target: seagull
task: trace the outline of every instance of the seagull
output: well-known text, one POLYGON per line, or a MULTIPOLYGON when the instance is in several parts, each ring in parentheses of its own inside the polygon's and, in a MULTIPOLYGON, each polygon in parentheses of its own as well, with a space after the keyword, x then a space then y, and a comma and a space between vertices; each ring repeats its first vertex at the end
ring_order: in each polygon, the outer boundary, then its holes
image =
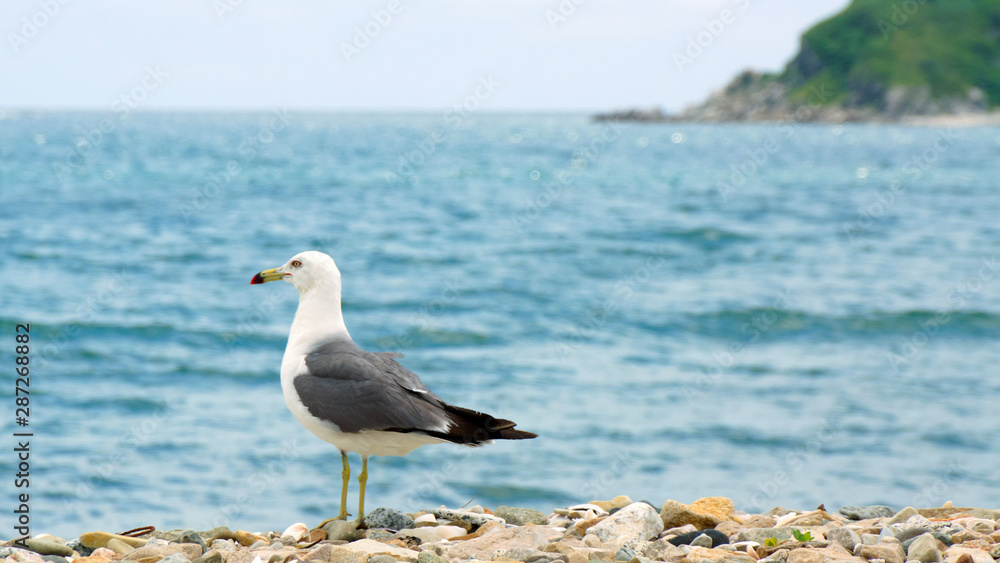
POLYGON ((495 439, 516 440, 536 438, 537 434, 515 429, 514 422, 449 404, 430 391, 416 375, 395 361, 401 354, 368 352, 356 345, 347 331, 341 308, 341 274, 330 255, 316 251, 305 251, 294 256, 281 267, 262 271, 252 277, 251 286, 280 280, 293 284, 301 296, 281 364, 281 385, 286 405, 299 422, 319 438, 334 445, 340 451, 343 466, 340 510, 336 520, 347 520, 346 508, 350 471, 347 452, 355 452, 361 455, 362 469, 358 477, 360 489, 358 524, 363 522, 368 457, 373 456, 405 456, 423 444, 452 443, 473 447, 491 443, 495 439))

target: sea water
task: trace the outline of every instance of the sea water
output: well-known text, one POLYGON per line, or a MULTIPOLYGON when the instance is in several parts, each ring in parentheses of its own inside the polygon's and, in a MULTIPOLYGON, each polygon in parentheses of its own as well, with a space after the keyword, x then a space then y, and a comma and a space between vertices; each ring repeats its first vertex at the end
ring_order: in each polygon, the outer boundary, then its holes
MULTIPOLYGON (((30 504, 33 529, 71 537, 97 529, 114 532, 149 524, 164 528, 279 530, 298 520, 313 524, 338 513, 341 464, 336 449, 312 436, 286 411, 278 371, 298 294, 285 283, 250 287, 250 277, 309 248, 331 253, 343 273, 344 317, 353 338, 368 350, 403 352, 401 362, 445 400, 513 420, 540 438, 473 449, 447 445, 425 447, 404 458, 373 458, 366 504, 412 511, 444 505, 524 506, 543 510, 624 494, 655 503, 721 494, 745 511, 877 503, 892 505, 1000 505, 997 438, 1000 433, 1000 264, 1000 130, 860 125, 711 125, 595 123, 583 115, 311 114, 278 111, 255 113, 4 113, 0 119, 1 355, 4 365, 6 454, 0 456, 6 498, 13 502, 17 467, 12 432, 31 430, 30 504), (15 326, 30 323, 30 422, 27 428, 14 424, 15 326)), ((356 511, 357 483, 352 478, 349 511, 356 511)))

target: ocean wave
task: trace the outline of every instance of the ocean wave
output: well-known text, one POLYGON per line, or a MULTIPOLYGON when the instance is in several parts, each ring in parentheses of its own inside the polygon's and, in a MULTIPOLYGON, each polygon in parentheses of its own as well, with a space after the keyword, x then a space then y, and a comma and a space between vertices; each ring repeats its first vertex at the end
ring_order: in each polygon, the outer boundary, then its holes
POLYGON ((658 333, 680 333, 735 340, 785 340, 808 339, 842 340, 909 337, 921 332, 929 337, 945 337, 994 338, 1000 327, 1000 314, 986 311, 967 311, 945 312, 919 310, 832 315, 770 308, 745 308, 708 313, 680 314, 665 322, 637 321, 636 326, 642 330, 658 333))

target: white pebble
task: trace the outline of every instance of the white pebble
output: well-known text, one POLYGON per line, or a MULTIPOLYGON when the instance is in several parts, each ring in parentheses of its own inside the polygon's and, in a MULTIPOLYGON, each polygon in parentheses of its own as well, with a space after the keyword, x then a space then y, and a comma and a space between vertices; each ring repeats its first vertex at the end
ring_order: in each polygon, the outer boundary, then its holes
POLYGON ((287 528, 281 535, 281 537, 292 537, 295 541, 299 541, 304 537, 308 536, 309 532, 309 527, 303 523, 295 523, 287 528))
POLYGON ((432 514, 424 514, 414 519, 414 522, 418 524, 423 523, 436 523, 436 517, 432 514))

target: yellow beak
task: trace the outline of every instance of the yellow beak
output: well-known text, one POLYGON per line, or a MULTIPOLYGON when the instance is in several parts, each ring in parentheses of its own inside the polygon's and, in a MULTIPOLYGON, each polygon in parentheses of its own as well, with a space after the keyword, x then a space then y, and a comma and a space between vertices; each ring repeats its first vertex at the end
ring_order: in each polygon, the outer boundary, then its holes
POLYGON ((265 283, 280 280, 287 274, 281 273, 274 269, 262 271, 256 274, 251 281, 251 285, 265 283))

